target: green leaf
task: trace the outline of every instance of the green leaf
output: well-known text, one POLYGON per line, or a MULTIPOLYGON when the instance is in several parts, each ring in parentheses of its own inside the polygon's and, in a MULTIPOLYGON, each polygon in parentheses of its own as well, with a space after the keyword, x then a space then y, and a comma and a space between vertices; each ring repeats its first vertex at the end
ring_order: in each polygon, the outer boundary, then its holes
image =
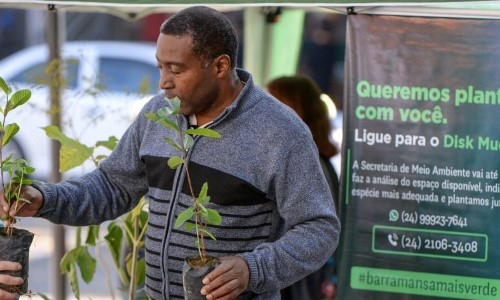
POLYGON ((80 247, 76 247, 73 249, 65 253, 63 257, 60 262, 60 269, 62 273, 66 273, 70 271, 71 267, 71 265, 75 263, 78 252, 80 247))
POLYGON ((202 206, 210 201, 210 197, 207 195, 208 191, 208 184, 207 182, 203 182, 205 183, 203 184, 198 197, 197 200, 200 205, 202 205, 202 206))
POLYGON ((123 287, 128 287, 130 283, 130 277, 127 271, 127 265, 131 258, 131 253, 130 253, 126 255, 124 259, 125 265, 121 264, 119 268, 116 270, 119 278, 123 287))
POLYGON ((194 214, 194 210, 193 207, 189 207, 184 210, 184 211, 180 213, 176 219, 174 226, 175 229, 177 229, 182 225, 188 220, 191 219, 194 214))
POLYGON ((172 108, 168 107, 164 107, 159 109, 156 113, 150 112, 145 114, 145 117, 155 123, 158 123, 165 127, 172 129, 176 132, 179 132, 179 127, 176 122, 174 122, 171 118, 173 114, 174 113, 172 108))
POLYGON ((208 236, 213 240, 216 240, 216 238, 208 231, 205 229, 201 228, 199 229, 200 231, 201 232, 208 236))
MULTIPOLYGON (((144 259, 138 259, 136 263, 136 287, 139 288, 144 285, 145 279, 145 270, 146 266, 145 261, 144 259)), ((132 265, 134 258, 130 255, 128 256, 127 257, 126 262, 127 274, 128 274, 132 275, 131 271, 132 265)), ((135 297, 131 297, 131 299, 136 299, 135 297)), ((130 286, 130 283, 126 284, 130 286)))
POLYGON ((130 280, 129 275, 126 271, 126 268, 120 268, 116 271, 118 271, 118 278, 119 276, 121 283, 122 281, 122 285, 128 287, 130 283, 130 280))
POLYGON ((83 247, 79 252, 79 254, 77 258, 77 263, 79 267, 81 276, 83 280, 87 283, 90 283, 93 279, 96 269, 96 259, 93 258, 88 251, 88 247, 83 247))
POLYGON ((132 218, 136 218, 141 215, 144 211, 144 206, 147 204, 145 199, 146 198, 142 197, 139 202, 131 212, 132 216, 132 218))
POLYGON ((57 126, 50 125, 42 128, 46 134, 49 138, 57 140, 61 142, 60 161, 60 172, 65 172, 84 163, 88 159, 92 156, 94 149, 93 147, 88 147, 74 139, 68 137, 63 133, 60 130, 57 126))
POLYGON ((18 125, 15 123, 6 125, 2 141, 2 146, 5 146, 11 139, 19 130, 20 129, 18 125))
POLYGON ((140 217, 140 225, 142 229, 143 227, 143 231, 147 226, 148 219, 149 213, 146 211, 142 211, 140 217))
POLYGON ((58 127, 53 125, 48 125, 50 126, 42 127, 48 137, 52 139, 54 139, 60 141, 62 145, 72 146, 74 144, 81 144, 76 140, 71 138, 62 133, 58 127))
POLYGON ((174 115, 175 114, 179 114, 180 110, 181 102, 179 98, 177 97, 172 98, 174 99, 169 99, 170 104, 173 110, 174 115))
POLYGON ((145 274, 146 266, 145 259, 142 258, 137 261, 136 270, 137 286, 143 286, 145 281, 145 274))
POLYGON ((60 262, 60 269, 63 274, 67 274, 68 280, 72 289, 74 295, 75 295, 76 299, 80 299, 80 294, 78 278, 76 269, 76 265, 80 255, 84 248, 83 246, 79 246, 65 253, 63 257, 60 262))
POLYGON ((198 202, 198 206, 201 211, 201 214, 202 216, 207 214, 207 210, 204 205, 198 202))
POLYGON ((185 132, 188 134, 192 135, 196 135, 203 136, 211 138, 221 138, 221 136, 218 132, 214 130, 209 128, 204 128, 200 127, 198 128, 191 128, 186 130, 185 132))
POLYGON ((170 157, 167 162, 169 167, 172 169, 176 169, 179 165, 183 163, 183 159, 177 156, 172 156, 174 157, 170 157))
MULTIPOLYGON (((128 253, 125 260, 125 265, 126 273, 130 275, 132 274, 132 265, 134 262, 135 257, 132 257, 132 253, 128 253)), ((130 284, 130 276, 129 278, 129 286, 130 284)))
POLYGON ((180 145, 177 143, 172 139, 168 137, 167 136, 164 140, 173 147, 181 152, 183 151, 180 145))
POLYGON ((222 221, 222 219, 220 215, 217 211, 213 209, 207 208, 207 213, 202 215, 203 219, 208 223, 206 224, 215 225, 220 225, 222 221))
POLYGON ((145 114, 145 117, 153 122, 155 122, 155 123, 160 119, 158 115, 156 113, 152 112, 149 112, 145 114))
POLYGON ((76 299, 80 299, 80 294, 78 278, 75 264, 71 264, 70 268, 67 273, 68 279, 74 295, 75 295, 76 299))
POLYGON ((0 89, 2 89, 2 90, 6 96, 10 95, 11 91, 7 84, 1 76, 0 79, 0 89))
POLYGON ((207 197, 208 189, 208 183, 206 182, 204 182, 201 189, 199 194, 198 199, 205 199, 207 197))
POLYGON ((22 185, 32 185, 34 181, 34 180, 28 178, 24 178, 20 183, 22 185))
POLYGON ((71 169, 82 165, 85 161, 91 157, 93 152, 93 148, 87 147, 83 145, 81 147, 75 148, 66 146, 62 146, 60 152, 60 167, 59 172, 65 172, 71 169))
POLYGON ((106 242, 107 244, 113 260, 116 266, 120 266, 121 254, 122 248, 123 232, 121 228, 114 222, 111 222, 108 226, 108 233, 105 237, 106 242))
POLYGON ((24 174, 31 174, 35 172, 35 168, 30 166, 27 167, 23 170, 24 174))
POLYGON ((194 143, 193 137, 189 135, 185 135, 184 137, 183 144, 185 150, 187 150, 191 148, 194 143))
POLYGON ((202 205, 204 205, 209 202, 211 198, 209 197, 211 196, 207 196, 203 198, 198 198, 197 202, 198 200, 198 204, 199 203, 202 205))
POLYGON ((100 226, 96 225, 92 225, 88 227, 87 237, 85 243, 89 245, 96 246, 99 238, 99 234, 100 226))
POLYGON ((186 231, 191 231, 195 229, 195 224, 191 223, 185 223, 184 226, 183 226, 186 231))
POLYGON ((107 139, 109 140, 103 141, 99 141, 96 143, 96 147, 100 147, 101 146, 106 148, 110 150, 114 150, 119 140, 114 136, 112 136, 107 139))
MULTIPOLYGON (((132 274, 132 264, 136 259, 136 273, 135 271, 136 279, 136 287, 139 288, 144 285, 145 279, 145 272, 146 266, 144 258, 139 259, 136 257, 132 257, 133 256, 131 254, 127 256, 126 263, 127 274, 130 274, 130 278, 132 274)), ((131 299, 135 299, 133 296, 131 299)), ((130 284, 129 282, 128 285, 130 284)))
POLYGON ((22 89, 15 92, 12 96, 7 103, 6 108, 4 112, 5 115, 12 110, 25 103, 31 98, 31 91, 26 89, 22 89))
POLYGON ((31 203, 30 200, 29 200, 26 198, 20 197, 18 200, 18 202, 23 202, 29 204, 31 203))
POLYGON ((176 132, 179 132, 180 130, 177 124, 173 121, 169 119, 161 119, 159 123, 163 126, 169 128, 170 128, 176 132))
POLYGON ((173 117, 174 112, 173 108, 169 107, 163 107, 157 110, 157 115, 159 118, 160 119, 169 119, 172 117, 173 117))

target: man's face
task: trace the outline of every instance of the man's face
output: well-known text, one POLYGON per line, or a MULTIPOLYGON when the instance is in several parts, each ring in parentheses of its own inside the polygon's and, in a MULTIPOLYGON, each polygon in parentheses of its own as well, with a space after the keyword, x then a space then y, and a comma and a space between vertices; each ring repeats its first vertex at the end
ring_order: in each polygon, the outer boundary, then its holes
POLYGON ((193 56, 191 49, 192 39, 190 35, 177 36, 160 34, 157 41, 157 52, 156 54, 161 76, 159 85, 165 92, 166 97, 170 99, 177 96, 181 101, 181 114, 188 115, 206 112, 217 98, 218 92, 214 69, 213 65, 203 66, 200 58, 193 56))

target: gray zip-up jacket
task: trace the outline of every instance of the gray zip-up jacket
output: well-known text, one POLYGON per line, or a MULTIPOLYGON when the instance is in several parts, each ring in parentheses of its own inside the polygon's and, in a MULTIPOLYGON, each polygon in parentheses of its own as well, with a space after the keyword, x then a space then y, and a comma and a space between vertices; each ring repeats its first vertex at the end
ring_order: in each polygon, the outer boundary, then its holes
MULTIPOLYGON (((208 207, 216 209, 222 215, 222 224, 208 229, 218 240, 205 240, 208 254, 216 256, 241 255, 247 263, 250 271, 249 289, 237 299, 280 299, 279 290, 320 268, 337 247, 340 224, 335 212, 331 193, 320 166, 317 150, 307 126, 289 109, 253 83, 250 73, 238 69, 238 75, 246 84, 240 95, 209 127, 220 133, 223 138, 217 139, 197 137, 188 155, 190 171, 197 194, 204 182, 208 182, 208 193, 211 198, 208 207)), ((183 299, 181 271, 184 257, 196 255, 193 233, 173 228, 174 219, 191 203, 184 169, 171 170, 167 164, 167 158, 180 154, 163 140, 168 136, 172 137, 173 133, 145 118, 146 112, 154 112, 168 104, 161 94, 148 102, 138 117, 125 133, 117 147, 108 158, 101 163, 98 169, 79 178, 58 184, 45 184, 37 187, 42 191, 45 203, 38 215, 55 223, 74 225, 95 224, 118 217, 133 208, 144 194, 148 198, 150 212, 145 246, 146 268, 146 292, 151 299, 183 299)))

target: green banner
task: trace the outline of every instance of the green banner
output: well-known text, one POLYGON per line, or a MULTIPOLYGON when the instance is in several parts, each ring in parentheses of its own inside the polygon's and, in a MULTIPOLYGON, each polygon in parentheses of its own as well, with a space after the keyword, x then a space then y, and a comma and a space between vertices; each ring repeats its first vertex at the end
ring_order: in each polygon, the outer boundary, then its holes
POLYGON ((500 299, 500 237, 496 224, 500 217, 500 132, 497 125, 500 119, 500 42, 500 20, 484 20, 357 15, 349 15, 347 30, 346 77, 346 101, 344 107, 343 191, 341 217, 343 223, 340 251, 339 299, 429 299, 433 297, 456 299, 500 299))
POLYGON ((420 272, 401 271, 390 269, 383 269, 360 267, 353 267, 351 270, 351 288, 384 292, 389 291, 393 293, 410 294, 456 299, 467 299, 490 300, 498 299, 500 294, 500 280, 479 278, 468 276, 459 276, 420 272))

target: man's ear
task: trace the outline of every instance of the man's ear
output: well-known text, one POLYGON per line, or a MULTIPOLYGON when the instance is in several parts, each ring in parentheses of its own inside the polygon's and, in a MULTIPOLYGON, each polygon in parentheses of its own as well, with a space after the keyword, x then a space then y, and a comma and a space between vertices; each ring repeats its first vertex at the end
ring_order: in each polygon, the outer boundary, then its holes
POLYGON ((231 61, 229 56, 225 54, 218 56, 214 61, 214 67, 216 74, 216 78, 221 78, 225 76, 231 69, 231 61))

